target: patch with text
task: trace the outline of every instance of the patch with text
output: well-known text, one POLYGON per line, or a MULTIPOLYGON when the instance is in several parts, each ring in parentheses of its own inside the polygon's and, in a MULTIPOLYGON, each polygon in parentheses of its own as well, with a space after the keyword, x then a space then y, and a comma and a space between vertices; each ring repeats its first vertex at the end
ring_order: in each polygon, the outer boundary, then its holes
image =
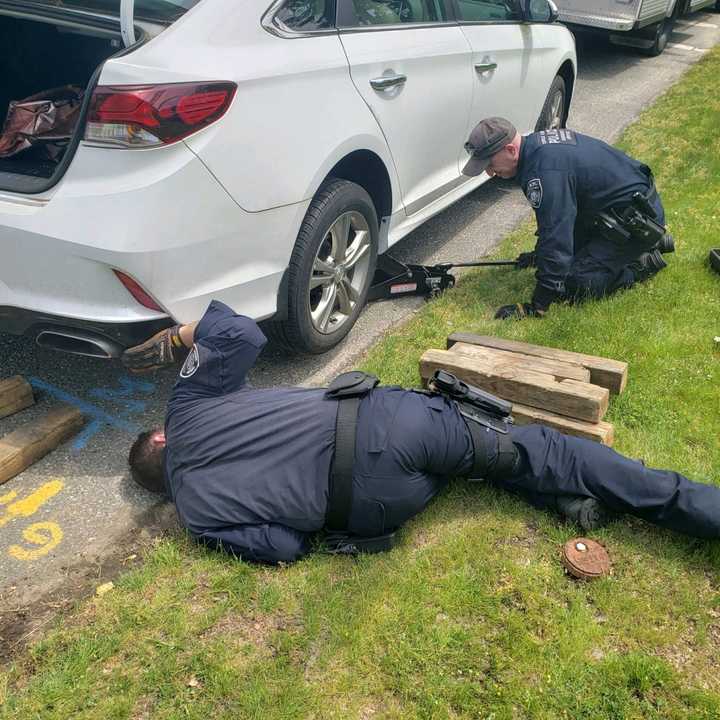
POLYGON ((577 144, 577 140, 573 131, 563 128, 558 129, 554 129, 539 131, 538 136, 539 134, 540 143, 544 145, 551 144, 570 144, 575 145, 577 144))
POLYGON ((200 363, 198 349, 196 344, 194 344, 183 365, 180 371, 180 378, 188 378, 194 374, 199 367, 200 363))
POLYGON ((531 205, 535 209, 537 209, 541 206, 543 194, 542 184, 540 178, 536 178, 529 181, 526 188, 526 196, 531 205))

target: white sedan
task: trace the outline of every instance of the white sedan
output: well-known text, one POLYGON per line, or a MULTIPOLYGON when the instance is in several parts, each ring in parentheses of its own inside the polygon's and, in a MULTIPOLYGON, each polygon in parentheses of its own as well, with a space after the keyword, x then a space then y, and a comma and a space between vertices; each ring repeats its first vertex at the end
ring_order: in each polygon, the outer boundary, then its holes
POLYGON ((463 146, 473 126, 485 116, 504 115, 523 131, 564 125, 576 76, 576 56, 572 35, 555 21, 557 12, 549 0, 278 0, 270 6, 263 0, 107 0, 0 0, 0 38, 4 75, 0 96, 0 118, 10 102, 66 83, 86 87, 75 134, 51 156, 39 146, 0 160, 0 331, 34 336, 40 345, 78 353, 110 357, 172 322, 191 322, 214 297, 256 319, 272 319, 275 333, 296 351, 320 353, 344 338, 362 310, 379 255, 427 219, 488 180, 460 174, 467 157, 463 146))

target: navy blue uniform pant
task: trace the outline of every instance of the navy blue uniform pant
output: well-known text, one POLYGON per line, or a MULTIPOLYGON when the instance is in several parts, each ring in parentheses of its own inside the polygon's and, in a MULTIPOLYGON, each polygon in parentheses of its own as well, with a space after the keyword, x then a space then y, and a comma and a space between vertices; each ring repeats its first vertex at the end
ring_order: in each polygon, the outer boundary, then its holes
MULTIPOLYGON (((497 456, 498 434, 486 429, 482 436, 486 441, 481 448, 474 448, 471 435, 455 404, 439 396, 428 396, 392 388, 378 388, 362 401, 359 413, 354 472, 354 498, 349 530, 362 535, 378 535, 397 527, 422 510, 452 476, 468 476, 473 465, 473 452, 483 453, 486 465, 492 467, 497 456)), ((594 497, 616 512, 632 514, 655 524, 694 536, 720 538, 720 488, 692 481, 677 472, 647 468, 642 462, 629 459, 598 443, 565 435, 539 424, 510 428, 511 438, 520 453, 519 467, 512 477, 493 481, 498 487, 520 494, 537 506, 552 506, 558 496, 594 497)))
MULTIPOLYGON (((636 281, 636 275, 629 266, 643 253, 652 248, 639 242, 614 242, 595 232, 589 231, 581 221, 576 224, 575 243, 575 253, 570 272, 565 282, 567 298, 573 300, 588 298, 601 298, 623 288, 630 288, 636 281)), ((665 224, 664 210, 656 192, 650 200, 657 214, 658 222, 665 224)))
POLYGON ((502 488, 523 494, 534 504, 541 505, 552 496, 579 496, 596 498, 613 511, 634 515, 657 525, 697 537, 720 538, 720 487, 694 482, 677 472, 648 468, 642 462, 624 457, 610 448, 588 440, 564 435, 552 429, 537 425, 512 428, 511 436, 521 455, 520 470, 512 477, 496 483, 502 488))

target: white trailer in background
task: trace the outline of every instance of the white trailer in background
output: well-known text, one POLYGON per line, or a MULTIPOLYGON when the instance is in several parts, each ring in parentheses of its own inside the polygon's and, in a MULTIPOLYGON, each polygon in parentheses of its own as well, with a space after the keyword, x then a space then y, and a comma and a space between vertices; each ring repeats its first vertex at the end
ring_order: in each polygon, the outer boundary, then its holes
POLYGON ((576 30, 590 30, 608 33, 611 41, 617 44, 633 46, 652 56, 661 54, 666 46, 677 18, 685 14, 710 7, 720 11, 720 0, 555 0, 561 21, 576 30))

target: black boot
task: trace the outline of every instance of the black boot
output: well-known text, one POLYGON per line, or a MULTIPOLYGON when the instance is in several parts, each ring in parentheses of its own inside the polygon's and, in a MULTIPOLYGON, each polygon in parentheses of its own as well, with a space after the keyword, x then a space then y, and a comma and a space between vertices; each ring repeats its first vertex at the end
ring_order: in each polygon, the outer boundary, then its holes
POLYGON ((716 248, 711 250, 709 256, 709 261, 711 266, 716 272, 720 273, 720 248, 716 248))
POLYGON ((661 254, 673 253, 675 250, 674 240, 672 235, 666 232, 662 239, 656 244, 654 249, 657 249, 661 254))
POLYGON ((636 282, 641 282, 648 279, 667 266, 659 250, 655 249, 649 252, 646 252, 640 255, 635 262, 629 264, 629 268, 634 273, 636 282))
POLYGON ((577 524, 585 531, 591 531, 599 528, 605 525, 616 516, 599 501, 593 498, 566 496, 568 497, 558 497, 556 500, 557 509, 565 518, 577 524))

